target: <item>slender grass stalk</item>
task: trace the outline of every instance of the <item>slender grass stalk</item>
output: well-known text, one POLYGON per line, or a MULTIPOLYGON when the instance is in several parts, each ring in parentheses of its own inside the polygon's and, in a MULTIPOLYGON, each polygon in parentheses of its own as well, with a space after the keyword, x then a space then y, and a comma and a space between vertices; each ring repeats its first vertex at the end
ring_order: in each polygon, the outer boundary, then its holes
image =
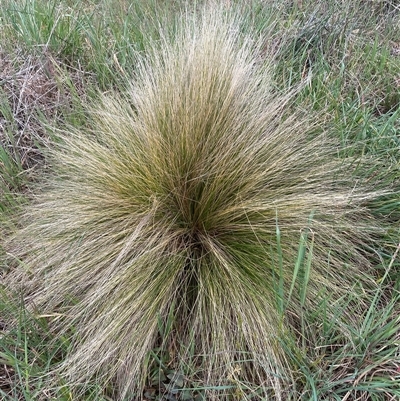
MULTIPOLYGON (((173 39, 162 33, 147 56, 138 61, 136 78, 125 95, 100 96, 99 104, 89 110, 91 130, 71 127, 71 131, 59 133, 61 142, 51 153, 54 174, 42 183, 35 202, 21 217, 21 230, 6 244, 9 255, 24 262, 6 277, 9 287, 16 289, 21 283, 25 299, 45 314, 58 314, 49 324, 56 336, 67 336, 71 342, 69 353, 58 369, 69 385, 84 385, 94 378, 105 388, 112 384, 115 399, 142 399, 151 354, 160 342, 174 355, 172 365, 194 364, 209 400, 231 399, 234 383, 253 383, 259 398, 283 399, 292 382, 291 364, 279 342, 305 307, 311 310, 321 304, 321 297, 328 291, 333 304, 349 291, 358 291, 355 297, 361 304, 376 285, 366 247, 376 226, 364 204, 381 193, 355 182, 352 163, 337 158, 337 145, 304 110, 290 110, 291 94, 273 93, 271 68, 259 42, 238 32, 240 17, 214 9, 183 16, 173 39), (287 317, 282 328, 282 307, 287 317)), ((240 393, 244 399, 256 391, 250 387, 240 393)), ((327 314, 333 316, 335 311, 327 304, 327 314)))

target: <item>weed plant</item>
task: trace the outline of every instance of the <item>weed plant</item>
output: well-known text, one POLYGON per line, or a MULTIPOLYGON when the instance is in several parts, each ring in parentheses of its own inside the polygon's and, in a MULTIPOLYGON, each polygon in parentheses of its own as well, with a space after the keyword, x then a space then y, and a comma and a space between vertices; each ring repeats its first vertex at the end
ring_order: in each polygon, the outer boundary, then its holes
POLYGON ((1 75, 0 134, 0 396, 7 400, 222 400, 226 399, 339 400, 388 400, 400 397, 398 262, 399 180, 397 62, 393 44, 400 39, 392 27, 399 21, 394 4, 374 2, 369 14, 363 12, 364 2, 294 2, 289 4, 255 1, 202 9, 200 2, 193 8, 184 2, 128 2, 120 1, 49 3, 38 0, 21 4, 7 0, 0 11, 2 49, 12 53, 11 43, 16 46, 18 55, 1 75), (32 198, 32 204, 18 213, 20 196, 32 198), (96 86, 109 94, 97 94, 96 86), (57 128, 43 131, 49 123, 57 128))
MULTIPOLYGON (((59 133, 60 143, 50 152, 54 173, 41 183, 34 203, 21 218, 22 228, 7 244, 8 253, 22 264, 7 275, 6 282, 12 289, 22 289, 26 302, 50 317, 50 329, 58 339, 66 335, 72 345, 57 371, 64 377, 68 385, 84 385, 94 378, 105 387, 112 385, 115 399, 142 398, 152 350, 159 346, 173 355, 171 363, 181 372, 191 362, 198 373, 184 372, 186 382, 202 381, 206 399, 228 399, 234 394, 240 397, 266 397, 272 394, 280 400, 293 382, 291 365, 283 346, 291 331, 300 327, 304 308, 312 312, 328 296, 327 317, 335 317, 334 305, 348 293, 355 293, 355 302, 361 309, 376 286, 367 245, 378 226, 364 204, 382 193, 355 181, 356 161, 338 159, 337 144, 307 112, 293 108, 291 93, 279 93, 272 89, 272 71, 260 43, 238 33, 241 18, 234 14, 226 16, 216 8, 182 19, 172 39, 164 32, 138 62, 135 79, 124 95, 101 96, 90 112, 89 131, 75 128, 59 133), (235 383, 253 383, 248 389, 235 383), (160 327, 168 327, 161 338, 160 327)), ((338 318, 337 329, 346 334, 338 318)))

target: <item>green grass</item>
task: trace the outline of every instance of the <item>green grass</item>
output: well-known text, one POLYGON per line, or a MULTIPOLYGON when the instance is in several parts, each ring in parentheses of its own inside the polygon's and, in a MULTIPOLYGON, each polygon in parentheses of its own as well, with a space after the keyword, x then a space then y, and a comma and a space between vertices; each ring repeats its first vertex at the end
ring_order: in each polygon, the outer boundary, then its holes
POLYGON ((400 202, 399 121, 400 65, 398 56, 400 9, 395 1, 264 2, 255 0, 226 2, 226 21, 201 30, 194 21, 202 21, 202 2, 123 1, 3 1, 0 14, 0 287, 0 395, 6 400, 104 400, 135 399, 161 400, 258 399, 307 400, 392 400, 400 398, 399 241, 400 202), (260 140, 260 132, 268 132, 268 140, 260 140), (186 28, 182 26, 182 13, 187 13, 186 28))

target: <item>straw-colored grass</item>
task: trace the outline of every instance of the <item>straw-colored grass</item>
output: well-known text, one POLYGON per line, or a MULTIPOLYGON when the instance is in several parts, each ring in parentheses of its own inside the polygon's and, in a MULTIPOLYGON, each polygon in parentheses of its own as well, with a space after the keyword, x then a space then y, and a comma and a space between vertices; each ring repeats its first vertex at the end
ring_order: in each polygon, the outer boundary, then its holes
POLYGON ((270 81, 271 74, 262 45, 238 33, 238 20, 215 10, 193 18, 186 15, 172 40, 165 36, 138 65, 136 78, 126 95, 104 95, 90 112, 90 128, 60 133, 60 144, 51 152, 53 173, 42 183, 35 201, 22 216, 22 228, 7 245, 8 253, 21 263, 5 280, 15 289, 22 282, 27 301, 52 320, 50 325, 58 336, 70 336, 71 349, 59 369, 68 384, 84 384, 94 378, 104 386, 112 382, 116 399, 140 399, 145 385, 150 351, 160 345, 169 351, 174 364, 183 368, 190 361, 197 368, 196 378, 210 388, 206 399, 228 399, 231 383, 250 383, 260 386, 259 397, 271 394, 280 400, 292 381, 290 366, 280 343, 305 306, 311 309, 327 296, 332 306, 347 291, 358 291, 361 304, 364 292, 375 285, 363 244, 375 225, 362 204, 376 195, 355 181, 352 163, 338 159, 336 144, 305 111, 289 111, 291 95, 274 93, 270 81), (160 337, 160 328, 169 323, 169 330, 160 337))

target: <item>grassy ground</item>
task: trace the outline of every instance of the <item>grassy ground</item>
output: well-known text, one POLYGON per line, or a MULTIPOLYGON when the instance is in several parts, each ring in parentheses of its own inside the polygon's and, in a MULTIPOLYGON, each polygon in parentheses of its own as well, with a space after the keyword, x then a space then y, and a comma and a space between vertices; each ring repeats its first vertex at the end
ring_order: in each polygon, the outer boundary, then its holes
MULTIPOLYGON (((368 294, 368 304, 361 307, 358 293, 347 293, 331 308, 329 297, 311 309, 304 308, 297 316, 286 316, 292 322, 291 331, 280 344, 292 369, 292 380, 281 392, 283 400, 396 400, 400 398, 400 194, 400 4, 394 0, 318 1, 226 1, 226 7, 237 7, 242 17, 239 31, 263 38, 265 52, 273 70, 272 88, 279 93, 295 90, 294 100, 287 110, 288 116, 294 108, 318 115, 329 135, 338 142, 337 154, 343 159, 370 160, 353 169, 354 179, 378 183, 390 193, 368 201, 367 207, 372 217, 380 223, 380 229, 367 244, 359 237, 373 266, 376 288, 368 294)), ((2 283, 12 266, 3 246, 19 225, 19 212, 35 198, 37 189, 52 172, 52 162, 47 153, 62 139, 58 132, 74 127, 81 132, 91 125, 87 105, 97 103, 101 93, 122 93, 137 71, 138 60, 147 54, 153 42, 160 40, 160 24, 173 38, 182 9, 194 10, 202 5, 181 0, 165 2, 156 0, 129 2, 124 0, 50 1, 41 0, 21 1, 3 0, 0 10, 0 386, 0 396, 7 400, 113 400, 113 382, 105 386, 95 380, 80 388, 72 388, 54 367, 64 359, 71 347, 70 336, 52 336, 49 325, 57 316, 42 313, 10 298, 2 283)), ((175 313, 171 309, 168 316, 158 323, 159 343, 148 356, 148 366, 143 397, 147 400, 207 400, 208 384, 195 361, 183 367, 177 363, 172 350, 164 348, 162 340, 170 337, 175 313)), ((211 389, 233 400, 262 399, 256 383, 242 382, 238 372, 227 372, 226 384, 211 389)), ((310 241, 298 235, 298 260, 293 265, 293 283, 300 266, 306 270, 311 256, 310 241)), ((301 289, 305 294, 308 281, 304 277, 301 289)), ((286 296, 278 292, 278 307, 286 296)), ((280 399, 276 393, 270 399, 280 399)))

